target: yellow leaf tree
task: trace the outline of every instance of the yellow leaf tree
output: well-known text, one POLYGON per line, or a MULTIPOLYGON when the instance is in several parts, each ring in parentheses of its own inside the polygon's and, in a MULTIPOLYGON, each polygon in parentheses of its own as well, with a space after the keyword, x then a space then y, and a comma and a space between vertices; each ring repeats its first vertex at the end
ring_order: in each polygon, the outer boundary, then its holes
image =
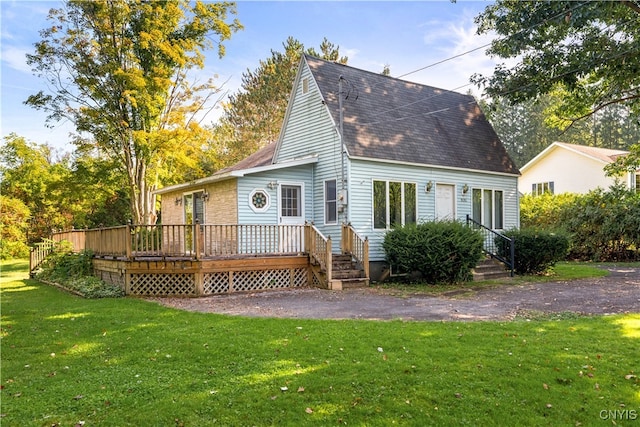
POLYGON ((93 1, 67 1, 61 9, 52 9, 49 14, 50 26, 40 32, 41 39, 35 46, 35 53, 26 56, 35 73, 47 81, 48 93, 42 91, 29 97, 25 103, 47 112, 50 123, 65 119, 74 123, 78 132, 89 136, 92 143, 104 154, 116 159, 128 181, 132 219, 138 224, 150 224, 156 221, 155 202, 151 194, 170 165, 190 161, 189 150, 197 150, 204 131, 197 120, 213 103, 219 90, 211 79, 199 85, 191 83, 188 71, 204 67, 204 50, 216 48, 220 57, 224 55, 224 42, 242 27, 238 20, 228 17, 236 14, 235 4, 226 2, 214 3, 180 1, 97 0, 93 1))

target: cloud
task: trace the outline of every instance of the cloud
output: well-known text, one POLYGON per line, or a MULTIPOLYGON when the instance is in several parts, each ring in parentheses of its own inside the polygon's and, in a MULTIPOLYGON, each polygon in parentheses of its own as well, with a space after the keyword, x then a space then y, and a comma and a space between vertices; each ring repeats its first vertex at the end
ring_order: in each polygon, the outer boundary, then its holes
POLYGON ((26 49, 23 49, 11 46, 3 46, 1 56, 3 62, 9 67, 18 71, 27 73, 31 75, 31 68, 27 65, 26 58, 26 54, 31 52, 26 49))

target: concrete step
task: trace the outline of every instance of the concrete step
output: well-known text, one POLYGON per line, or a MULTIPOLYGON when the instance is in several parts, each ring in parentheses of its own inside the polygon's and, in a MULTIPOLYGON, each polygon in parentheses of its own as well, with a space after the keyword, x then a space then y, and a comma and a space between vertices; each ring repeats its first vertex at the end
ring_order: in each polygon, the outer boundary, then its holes
POLYGON ((492 259, 487 259, 482 261, 472 270, 473 280, 478 281, 495 279, 506 278, 510 277, 510 272, 506 270, 504 264, 492 259))
POLYGON ((342 289, 346 289, 359 288, 368 287, 369 285, 369 279, 363 278, 353 278, 351 279, 343 279, 341 280, 342 284, 342 289))

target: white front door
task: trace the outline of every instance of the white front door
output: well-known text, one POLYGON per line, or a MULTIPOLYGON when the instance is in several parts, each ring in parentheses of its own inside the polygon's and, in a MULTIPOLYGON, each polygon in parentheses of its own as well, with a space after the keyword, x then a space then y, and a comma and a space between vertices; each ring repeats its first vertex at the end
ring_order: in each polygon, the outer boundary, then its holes
POLYGON ((436 218, 440 220, 455 220, 455 186, 447 184, 436 184, 436 218))
POLYGON ((304 249, 304 228, 299 226, 304 224, 304 185, 301 183, 281 183, 278 192, 279 207, 278 205, 279 212, 278 213, 280 229, 280 252, 302 252, 304 249))

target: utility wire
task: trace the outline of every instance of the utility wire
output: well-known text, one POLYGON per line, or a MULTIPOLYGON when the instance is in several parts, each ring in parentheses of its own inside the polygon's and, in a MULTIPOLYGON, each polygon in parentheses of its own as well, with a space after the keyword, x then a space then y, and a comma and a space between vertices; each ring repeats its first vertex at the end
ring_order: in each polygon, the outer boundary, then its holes
MULTIPOLYGON (((467 84, 451 89, 440 89, 444 92, 436 94, 393 108, 371 115, 371 118, 399 110, 418 103, 443 95, 447 92, 453 92, 465 87, 473 85, 473 83, 467 83, 467 84)), ((534 28, 537 26, 575 10, 579 7, 583 6, 589 2, 584 2, 577 6, 574 7, 532 26, 504 39, 505 40, 518 34, 523 31, 534 28)), ((423 70, 430 67, 467 54, 488 45, 485 45, 480 47, 458 55, 445 59, 400 76, 401 77, 423 70)), ((499 95, 506 95, 521 89, 531 87, 533 83, 501 94, 499 95)), ((610 25, 600 30, 600 34, 609 29, 610 25)), ((567 75, 570 71, 559 76, 554 76, 555 80, 559 77, 567 75)), ((384 82, 379 82, 371 86, 373 88, 383 83, 384 82)), ((576 70, 581 72, 581 69, 576 70)), ((392 120, 399 120, 397 119, 389 119, 392 120)))
MULTIPOLYGON (((553 77, 554 81, 565 76, 579 72, 592 67, 592 66, 603 63, 609 60, 621 57, 633 52, 640 52, 640 49, 636 48, 637 49, 631 49, 593 62, 558 75, 553 77)), ((358 125, 366 126, 389 122, 399 121, 417 117, 423 117, 447 111, 453 107, 449 107, 441 109, 408 116, 365 123, 361 123, 358 125)), ((535 83, 532 82, 527 85, 500 93, 498 96, 504 96, 523 89, 533 86, 535 83)), ((469 102, 463 105, 471 105, 477 103, 476 100, 469 102)), ((431 98, 442 95, 442 94, 432 95, 431 98)), ((423 100, 429 99, 428 97, 423 100)), ((399 109, 404 107, 398 107, 399 109)))
MULTIPOLYGON (((450 57, 444 59, 396 77, 394 79, 399 79, 449 61, 466 55, 487 47, 494 43, 492 42, 483 45, 450 57)), ((553 16, 531 26, 521 30, 513 35, 504 38, 499 41, 502 41, 514 37, 523 32, 533 29, 550 21, 566 15, 589 3, 589 1, 585 1, 569 9, 563 11, 553 16)), ((371 117, 375 117, 384 114, 404 108, 415 104, 444 94, 445 93, 441 93, 422 99, 372 115, 371 117)), ((446 92, 452 92, 471 85, 474 83, 468 83, 454 89, 446 90, 442 89, 446 92)), ((368 89, 371 90, 383 83, 383 80, 370 86, 368 89)))

